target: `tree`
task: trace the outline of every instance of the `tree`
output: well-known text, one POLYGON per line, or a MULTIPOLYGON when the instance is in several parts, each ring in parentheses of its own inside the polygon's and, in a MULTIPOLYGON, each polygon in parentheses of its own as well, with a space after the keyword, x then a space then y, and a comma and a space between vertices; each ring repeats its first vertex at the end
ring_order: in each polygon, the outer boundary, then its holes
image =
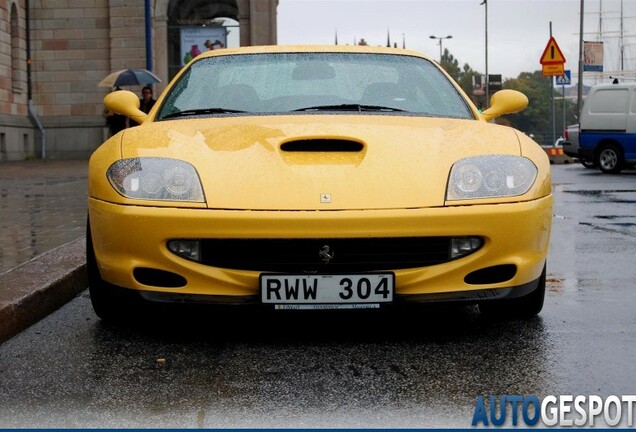
MULTIPOLYGON (((541 71, 522 72, 516 79, 509 79, 504 82, 504 88, 517 90, 525 94, 529 100, 528 107, 519 113, 507 116, 512 126, 529 134, 533 134, 536 141, 543 144, 552 144, 552 101, 551 96, 552 90, 551 81, 552 77, 544 77, 541 71)), ((555 120, 557 137, 563 135, 563 102, 565 104, 566 125, 574 122, 574 114, 577 108, 572 102, 563 100, 559 92, 555 90, 555 120)))
POLYGON ((459 68, 459 63, 449 51, 448 49, 444 49, 444 52, 441 58, 440 66, 455 80, 459 82, 461 73, 460 66, 459 68))
MULTIPOLYGON (((545 144, 551 144, 552 136, 552 122, 551 77, 544 77, 541 71, 522 72, 517 78, 505 80, 502 88, 517 90, 525 94, 529 100, 528 108, 518 113, 497 118, 496 123, 508 125, 528 134, 533 134, 536 141, 545 144)), ((485 95, 482 88, 475 88, 474 82, 481 82, 481 73, 472 69, 469 64, 464 64, 463 68, 459 68, 459 62, 446 48, 441 59, 440 65, 460 86, 478 108, 486 106, 485 95)), ((575 123, 576 106, 573 102, 565 100, 556 88, 554 93, 555 101, 555 121, 557 137, 562 135, 563 124, 570 124, 575 123), (565 123, 563 114, 565 107, 565 123)))
POLYGON ((473 102, 480 110, 486 106, 486 100, 485 93, 481 87, 476 87, 475 83, 481 83, 481 73, 472 69, 469 64, 465 64, 461 74, 458 83, 464 91, 470 97, 473 102))
POLYGON ((550 83, 542 75, 540 71, 536 71, 532 73, 528 72, 523 72, 515 79, 506 80, 504 84, 505 88, 516 90, 525 94, 529 100, 529 104, 523 111, 509 116, 509 118, 514 127, 527 133, 533 133, 536 137, 539 132, 543 133, 552 129, 551 114, 550 83))
POLYGON ((485 105, 485 96, 479 94, 475 94, 473 82, 474 82, 474 77, 479 77, 482 75, 478 72, 473 70, 467 63, 460 69, 458 60, 450 53, 448 49, 445 49, 440 64, 445 71, 452 77, 479 108, 485 105))

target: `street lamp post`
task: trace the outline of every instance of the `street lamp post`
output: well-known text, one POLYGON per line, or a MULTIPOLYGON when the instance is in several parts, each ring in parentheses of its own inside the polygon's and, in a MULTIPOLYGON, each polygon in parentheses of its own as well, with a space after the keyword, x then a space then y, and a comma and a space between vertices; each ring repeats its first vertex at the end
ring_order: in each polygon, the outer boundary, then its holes
POLYGON ((437 39, 439 40, 440 54, 440 62, 441 64, 443 53, 442 44, 442 40, 444 39, 448 39, 452 38, 452 35, 450 35, 443 37, 439 37, 432 35, 430 35, 429 38, 433 39, 437 39))
POLYGON ((485 89, 485 108, 488 108, 489 104, 489 83, 488 60, 488 5, 487 0, 483 0, 480 4, 485 6, 485 81, 484 85, 485 89))

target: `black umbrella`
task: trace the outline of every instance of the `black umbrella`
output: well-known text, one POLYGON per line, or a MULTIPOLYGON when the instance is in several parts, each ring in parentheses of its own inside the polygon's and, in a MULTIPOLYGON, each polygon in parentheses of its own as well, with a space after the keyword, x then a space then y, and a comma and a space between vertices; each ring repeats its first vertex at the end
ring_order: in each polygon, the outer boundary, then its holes
POLYGON ((111 73, 100 82, 97 86, 104 87, 118 87, 123 86, 146 85, 161 82, 159 78, 151 72, 145 69, 130 69, 130 68, 111 73))

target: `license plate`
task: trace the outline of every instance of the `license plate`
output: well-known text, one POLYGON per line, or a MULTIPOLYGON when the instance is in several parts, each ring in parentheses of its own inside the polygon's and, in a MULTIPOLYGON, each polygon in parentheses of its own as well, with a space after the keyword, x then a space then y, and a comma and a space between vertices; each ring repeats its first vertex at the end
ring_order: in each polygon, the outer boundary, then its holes
POLYGON ((260 279, 261 299, 263 303, 276 305, 276 309, 329 309, 352 308, 378 308, 380 303, 393 302, 394 286, 394 273, 374 273, 372 274, 315 275, 281 274, 261 274, 260 279))

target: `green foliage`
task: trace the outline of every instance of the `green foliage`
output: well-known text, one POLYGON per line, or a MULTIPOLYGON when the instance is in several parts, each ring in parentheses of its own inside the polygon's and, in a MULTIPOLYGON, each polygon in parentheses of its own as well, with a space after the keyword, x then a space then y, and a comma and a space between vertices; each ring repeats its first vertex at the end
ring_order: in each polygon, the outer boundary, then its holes
POLYGON ((454 79, 471 99, 475 105, 481 108, 485 106, 485 96, 474 94, 473 82, 475 76, 479 80, 481 73, 473 70, 467 63, 461 68, 459 66, 459 61, 450 53, 448 49, 445 49, 440 64, 445 71, 454 79))
POLYGON ((461 77, 461 72, 458 60, 454 58, 454 56, 450 53, 448 49, 444 49, 444 52, 442 56, 440 64, 445 71, 457 82, 461 77))
MULTIPOLYGON (((541 71, 522 72, 517 78, 505 80, 502 88, 517 90, 525 94, 529 100, 528 108, 519 113, 497 119, 498 123, 509 125, 525 133, 534 135, 536 141, 542 143, 550 143, 552 139, 552 122, 551 77, 544 77, 541 71)), ((460 69, 459 61, 445 48, 440 64, 460 86, 478 107, 485 107, 485 95, 474 94, 473 77, 480 77, 483 73, 473 70, 467 63, 460 69)), ((576 102, 563 99, 561 94, 556 86, 554 87, 556 136, 562 136, 564 104, 565 102, 565 125, 576 123, 575 117, 576 107, 576 102)))
MULTIPOLYGON (((504 82, 504 88, 517 90, 525 94, 529 100, 529 106, 521 112, 507 117, 514 127, 529 134, 533 134, 536 141, 547 144, 552 142, 552 100, 551 96, 552 88, 551 83, 552 77, 544 77, 541 71, 522 72, 516 79, 509 79, 504 82)), ((563 100, 561 93, 554 87, 554 106, 556 137, 563 136, 563 106, 565 102, 565 125, 575 123, 574 117, 576 110, 576 104, 571 101, 563 100)))
POLYGON ((536 71, 532 73, 526 72, 521 73, 516 79, 510 79, 505 81, 504 87, 522 92, 528 97, 529 101, 528 107, 520 113, 509 116, 510 121, 517 128, 530 133, 534 131, 552 131, 550 88, 550 83, 548 78, 542 76, 541 71, 536 71))

